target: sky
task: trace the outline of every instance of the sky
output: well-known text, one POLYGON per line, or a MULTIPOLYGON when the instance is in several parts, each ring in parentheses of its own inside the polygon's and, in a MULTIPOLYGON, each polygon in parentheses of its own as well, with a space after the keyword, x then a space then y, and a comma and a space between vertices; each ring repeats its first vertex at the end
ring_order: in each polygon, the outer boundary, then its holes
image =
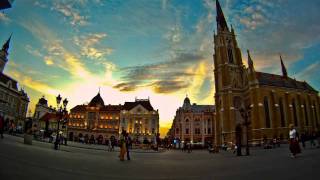
MULTIPOLYGON (((159 109, 161 131, 162 135, 170 127, 177 108, 181 106, 186 95, 191 99, 191 103, 204 104, 214 104, 214 90, 213 60, 212 56, 214 52, 213 41, 213 34, 216 30, 215 11, 215 0, 62 0, 15 0, 12 8, 0 13, 0 44, 4 43, 12 33, 9 55, 9 61, 4 72, 18 81, 20 86, 28 93, 30 100, 29 109, 33 110, 36 103, 43 95, 49 100, 49 104, 55 106, 55 97, 60 94, 69 100, 69 108, 89 102, 101 88, 101 94, 106 104, 122 104, 126 101, 133 101, 137 98, 144 99, 150 98, 151 103, 155 109, 159 109)), ((310 0, 219 0, 229 25, 233 26, 237 35, 238 44, 241 49, 244 63, 248 60, 245 51, 249 48, 257 71, 280 74, 279 54, 281 54, 286 65, 290 76, 302 81, 308 81, 315 89, 320 90, 320 78, 317 74, 320 68, 320 1, 310 0)))

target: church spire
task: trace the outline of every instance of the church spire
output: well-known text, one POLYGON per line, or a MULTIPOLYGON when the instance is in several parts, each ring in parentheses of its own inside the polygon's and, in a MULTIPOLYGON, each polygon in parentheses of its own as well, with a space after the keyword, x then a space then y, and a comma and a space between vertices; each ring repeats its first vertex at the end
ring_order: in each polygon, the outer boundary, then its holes
POLYGON ((248 63, 249 69, 252 69, 253 71, 254 67, 253 63, 249 50, 247 50, 248 58, 248 63))
POLYGON ((5 43, 2 48, 2 50, 7 52, 9 48, 11 38, 12 34, 11 34, 7 41, 5 43))
POLYGON ((287 77, 286 78, 288 77, 286 68, 283 62, 282 57, 280 54, 280 59, 282 71, 283 77, 287 77))
POLYGON ((225 31, 225 30, 229 31, 227 23, 223 13, 222 9, 220 5, 219 0, 216 0, 216 5, 217 17, 216 15, 217 27, 218 31, 225 31))

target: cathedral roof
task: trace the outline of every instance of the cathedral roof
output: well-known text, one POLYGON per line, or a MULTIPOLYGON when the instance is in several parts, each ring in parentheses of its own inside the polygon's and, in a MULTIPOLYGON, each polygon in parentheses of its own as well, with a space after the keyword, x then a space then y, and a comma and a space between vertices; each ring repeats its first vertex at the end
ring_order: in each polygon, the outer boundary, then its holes
POLYGON ((12 88, 16 90, 18 90, 18 88, 17 81, 6 75, 0 72, 0 82, 5 83, 3 84, 7 84, 10 80, 12 83, 12 88))
POLYGON ((259 82, 260 85, 264 85, 271 86, 289 88, 294 89, 305 90, 318 93, 317 92, 317 91, 306 82, 304 82, 298 81, 289 77, 285 77, 280 75, 271 74, 262 72, 256 72, 257 78, 259 82))
POLYGON ((100 97, 100 93, 99 93, 90 101, 89 106, 96 106, 101 105, 99 106, 104 106, 104 102, 101 96, 100 97))
POLYGON ((149 111, 153 111, 154 110, 149 100, 145 100, 147 101, 141 101, 129 102, 125 102, 125 103, 123 107, 124 110, 130 110, 137 106, 137 105, 141 105, 142 106, 149 111))

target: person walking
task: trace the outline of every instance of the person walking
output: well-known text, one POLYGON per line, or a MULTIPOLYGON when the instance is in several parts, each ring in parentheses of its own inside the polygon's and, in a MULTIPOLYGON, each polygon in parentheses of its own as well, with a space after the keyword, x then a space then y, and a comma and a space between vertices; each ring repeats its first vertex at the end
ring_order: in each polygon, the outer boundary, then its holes
POLYGON ((289 141, 290 145, 289 147, 292 154, 292 157, 295 158, 297 154, 301 153, 301 150, 299 144, 297 133, 296 129, 294 129, 294 125, 292 124, 290 124, 290 128, 289 135, 290 139, 289 141))
POLYGON ((301 140, 302 146, 305 150, 306 146, 305 144, 306 140, 306 137, 307 139, 306 133, 302 133, 301 136, 301 140))
POLYGON ((316 133, 313 131, 310 135, 310 142, 311 148, 316 147, 316 142, 315 144, 316 137, 316 133))
POLYGON ((0 116, 0 131, 1 139, 3 139, 4 123, 4 120, 2 116, 0 116))
POLYGON ((120 160, 120 161, 124 161, 124 156, 126 152, 126 144, 125 139, 126 131, 122 131, 119 142, 120 152, 119 156, 120 160))
POLYGON ((128 133, 127 132, 125 138, 126 148, 127 156, 127 160, 130 160, 130 156, 129 152, 131 141, 128 133))

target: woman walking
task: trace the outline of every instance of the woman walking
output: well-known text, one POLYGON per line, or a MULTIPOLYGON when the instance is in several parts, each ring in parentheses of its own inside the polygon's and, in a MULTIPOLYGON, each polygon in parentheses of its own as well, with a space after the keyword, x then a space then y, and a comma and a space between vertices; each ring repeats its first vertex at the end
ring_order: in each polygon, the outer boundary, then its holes
POLYGON ((122 131, 120 138, 119 144, 120 150, 120 156, 119 154, 120 161, 124 161, 124 157, 126 153, 126 143, 125 141, 126 131, 122 131))
POLYGON ((290 150, 292 154, 292 157, 295 158, 296 156, 296 154, 301 153, 301 149, 300 149, 297 133, 298 132, 294 129, 294 125, 292 124, 290 124, 290 128, 289 135, 290 139, 289 142, 290 146, 290 150))

